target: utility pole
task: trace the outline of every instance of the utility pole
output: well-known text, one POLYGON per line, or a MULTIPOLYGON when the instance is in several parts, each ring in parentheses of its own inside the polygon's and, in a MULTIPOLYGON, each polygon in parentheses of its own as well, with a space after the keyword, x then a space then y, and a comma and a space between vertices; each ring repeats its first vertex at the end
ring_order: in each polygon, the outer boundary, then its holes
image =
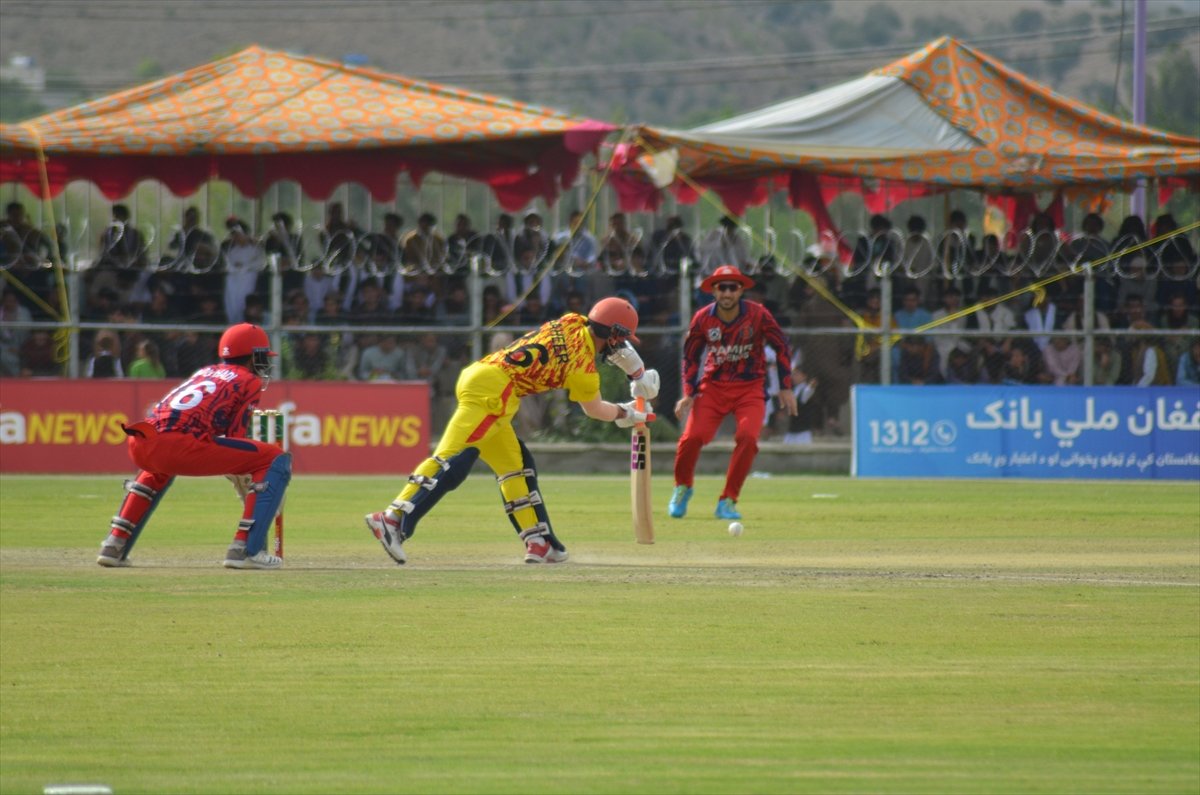
MULTIPOLYGON (((1146 103, 1145 88, 1146 48, 1145 44, 1146 30, 1146 0, 1134 0, 1135 11, 1134 16, 1133 81, 1132 95, 1134 124, 1146 125, 1146 103)), ((1147 222, 1146 180, 1140 179, 1133 193, 1131 204, 1131 212, 1147 222)))

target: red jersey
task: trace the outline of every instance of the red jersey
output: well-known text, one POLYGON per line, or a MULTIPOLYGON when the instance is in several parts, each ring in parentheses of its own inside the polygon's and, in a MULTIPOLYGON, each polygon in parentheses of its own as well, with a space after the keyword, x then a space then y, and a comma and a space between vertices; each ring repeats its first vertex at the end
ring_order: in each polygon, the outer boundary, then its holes
POLYGON ((230 364, 218 364, 202 368, 161 399, 149 413, 149 421, 160 433, 168 431, 188 434, 201 439, 209 439, 217 436, 246 437, 249 430, 250 414, 257 404, 263 386, 260 378, 247 368, 230 364))
POLYGON ((788 342, 781 328, 768 310, 759 303, 741 299, 737 318, 727 323, 719 319, 715 302, 701 309, 693 316, 683 350, 683 392, 686 397, 694 396, 702 384, 761 380, 765 378, 767 365, 764 348, 767 344, 774 349, 781 388, 791 389, 790 365, 791 355, 788 342))

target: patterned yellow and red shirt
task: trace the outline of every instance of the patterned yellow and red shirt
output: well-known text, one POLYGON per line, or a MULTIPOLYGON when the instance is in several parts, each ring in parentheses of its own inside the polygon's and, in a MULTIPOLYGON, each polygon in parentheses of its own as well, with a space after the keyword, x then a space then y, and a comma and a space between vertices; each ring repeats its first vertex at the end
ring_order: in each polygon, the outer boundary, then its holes
POLYGON ((587 402, 599 395, 600 382, 595 360, 597 354, 584 316, 569 312, 558 319, 549 321, 505 347, 482 358, 481 363, 500 368, 514 385, 514 394, 517 398, 561 388, 567 389, 569 399, 576 402, 587 402))

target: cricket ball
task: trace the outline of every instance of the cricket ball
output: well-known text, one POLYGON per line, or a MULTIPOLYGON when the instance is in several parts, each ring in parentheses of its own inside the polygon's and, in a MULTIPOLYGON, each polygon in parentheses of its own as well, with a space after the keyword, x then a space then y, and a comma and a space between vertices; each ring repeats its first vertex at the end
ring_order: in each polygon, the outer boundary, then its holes
POLYGON ((734 521, 728 527, 728 531, 731 536, 738 537, 743 533, 743 525, 739 522, 734 521))

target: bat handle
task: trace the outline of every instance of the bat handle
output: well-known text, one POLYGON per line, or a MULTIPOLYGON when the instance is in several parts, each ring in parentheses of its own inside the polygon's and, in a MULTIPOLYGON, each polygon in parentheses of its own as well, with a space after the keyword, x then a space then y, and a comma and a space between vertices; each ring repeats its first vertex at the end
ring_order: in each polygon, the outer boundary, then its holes
MULTIPOLYGON (((638 412, 645 412, 645 398, 641 396, 635 397, 635 407, 638 412)), ((644 423, 639 423, 635 426, 640 429, 644 429, 645 425, 644 423)))

